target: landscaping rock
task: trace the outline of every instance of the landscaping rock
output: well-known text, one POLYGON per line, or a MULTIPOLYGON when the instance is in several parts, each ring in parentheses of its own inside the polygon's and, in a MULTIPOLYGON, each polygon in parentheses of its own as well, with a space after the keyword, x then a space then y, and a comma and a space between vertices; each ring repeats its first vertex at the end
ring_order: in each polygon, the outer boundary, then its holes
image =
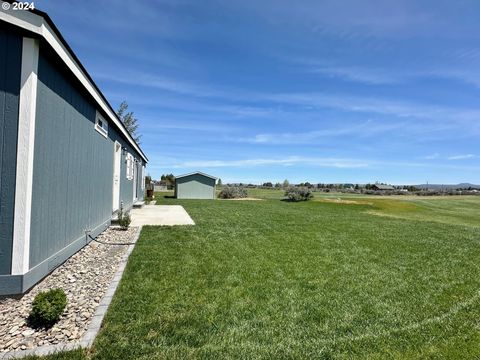
MULTIPOLYGON (((108 245, 102 244, 92 241, 69 259, 23 296, 18 298, 5 298, 0 300, 0 359, 3 353, 13 350, 26 350, 41 346, 57 344, 77 343, 88 328, 92 317, 111 281, 128 246, 108 245), (40 292, 54 288, 60 288, 64 290, 68 301, 65 311, 56 325, 50 329, 38 328, 29 328, 27 321, 33 299, 40 292)), ((103 242, 128 243, 134 240, 137 228, 131 227, 125 232, 115 227, 111 227, 101 234, 98 239, 103 242)))

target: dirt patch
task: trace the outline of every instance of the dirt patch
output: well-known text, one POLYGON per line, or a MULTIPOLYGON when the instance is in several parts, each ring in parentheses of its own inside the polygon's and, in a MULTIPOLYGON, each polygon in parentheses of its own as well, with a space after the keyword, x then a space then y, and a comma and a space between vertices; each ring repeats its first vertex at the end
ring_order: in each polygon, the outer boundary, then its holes
POLYGON ((221 200, 225 200, 242 201, 262 201, 266 199, 253 198, 251 197, 245 197, 247 198, 242 198, 226 199, 219 199, 221 200))
POLYGON ((374 203, 365 201, 351 200, 338 198, 332 199, 334 198, 327 198, 323 199, 317 199, 313 201, 331 203, 346 204, 350 204, 369 205, 374 205, 372 204, 374 203))

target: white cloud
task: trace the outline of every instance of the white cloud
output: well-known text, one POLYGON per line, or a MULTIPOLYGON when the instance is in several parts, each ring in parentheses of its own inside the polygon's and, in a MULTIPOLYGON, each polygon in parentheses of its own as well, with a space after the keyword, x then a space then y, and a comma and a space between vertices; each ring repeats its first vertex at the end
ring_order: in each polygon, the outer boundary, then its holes
POLYGON ((252 167, 269 165, 286 166, 290 166, 300 164, 322 167, 341 168, 362 168, 370 166, 367 162, 353 159, 331 158, 313 158, 293 156, 282 158, 259 158, 235 160, 209 160, 189 161, 172 165, 173 168, 195 168, 240 167, 252 167))
POLYGON ((462 160, 476 158, 477 156, 473 154, 463 154, 461 155, 457 155, 451 156, 446 159, 450 160, 462 160))

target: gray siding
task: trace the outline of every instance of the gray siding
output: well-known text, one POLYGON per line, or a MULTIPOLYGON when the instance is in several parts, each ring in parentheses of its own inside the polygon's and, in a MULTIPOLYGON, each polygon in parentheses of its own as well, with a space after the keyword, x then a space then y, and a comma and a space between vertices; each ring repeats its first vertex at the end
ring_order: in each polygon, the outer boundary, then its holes
POLYGON ((68 76, 58 71, 54 63, 44 55, 41 50, 39 59, 38 82, 33 181, 30 265, 31 268, 84 235, 85 229, 92 229, 111 218, 112 201, 113 142, 100 135, 94 128, 96 110, 92 105, 72 84, 68 76))
POLYGON ((215 199, 215 184, 216 180, 199 174, 193 174, 188 176, 176 179, 175 192, 177 199, 215 199))
POLYGON ((139 199, 143 198, 140 167, 145 164, 139 155, 109 120, 109 129, 107 139, 96 131, 94 125, 97 111, 101 111, 96 103, 53 51, 44 42, 40 42, 33 170, 33 181, 31 214, 29 271, 23 275, 11 275, 15 192, 28 189, 15 189, 19 99, 21 84, 21 67, 22 37, 15 34, 15 28, 4 28, 0 23, 0 295, 23 293, 59 265, 79 250, 89 241, 84 232, 90 229, 92 236, 97 236, 111 223, 112 214, 114 141, 118 141, 126 151, 122 150, 120 180, 120 199, 127 211, 133 204, 134 191, 133 181, 126 178, 126 152, 132 154, 137 161, 137 194, 139 199))
POLYGON ((12 250, 15 185, 17 141, 19 96, 21 76, 21 64, 22 38, 14 34, 10 34, 0 30, 0 230, 0 275, 10 274, 11 270, 11 260, 12 250))

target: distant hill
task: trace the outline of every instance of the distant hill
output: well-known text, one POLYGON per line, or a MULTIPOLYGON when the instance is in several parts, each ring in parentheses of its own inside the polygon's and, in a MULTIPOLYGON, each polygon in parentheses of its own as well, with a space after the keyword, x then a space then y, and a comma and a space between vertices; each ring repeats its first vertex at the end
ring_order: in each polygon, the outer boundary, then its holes
POLYGON ((459 184, 428 184, 412 185, 414 186, 421 189, 426 189, 424 188, 433 189, 454 189, 461 188, 463 189, 471 187, 471 188, 480 189, 480 185, 477 185, 469 183, 461 183, 459 184))

